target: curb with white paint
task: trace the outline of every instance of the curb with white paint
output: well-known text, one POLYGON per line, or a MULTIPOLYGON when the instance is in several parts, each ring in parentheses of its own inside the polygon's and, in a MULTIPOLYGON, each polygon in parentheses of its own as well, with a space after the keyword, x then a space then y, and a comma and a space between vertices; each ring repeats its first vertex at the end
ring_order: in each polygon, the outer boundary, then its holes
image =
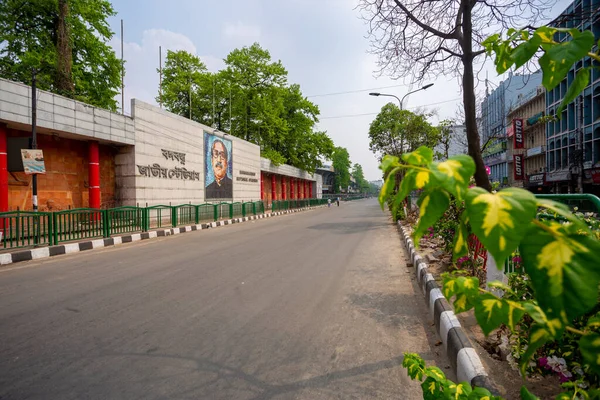
POLYGON ((477 353, 464 331, 450 304, 444 296, 441 289, 434 279, 432 274, 428 273, 428 265, 416 251, 414 244, 408 231, 398 222, 399 230, 409 253, 411 262, 415 268, 417 281, 422 290, 430 312, 430 316, 434 321, 437 331, 453 369, 457 376, 459 382, 467 382, 474 387, 482 387, 497 395, 498 391, 491 382, 477 353))
POLYGON ((187 232, 203 230, 238 223, 298 212, 313 209, 318 207, 309 207, 297 209, 268 213, 252 216, 219 221, 209 223, 157 230, 102 239, 97 239, 86 241, 33 249, 23 250, 0 254, 0 265, 5 265, 20 262, 41 259, 61 255, 74 253, 83 251, 129 243, 153 238, 169 236, 187 232))

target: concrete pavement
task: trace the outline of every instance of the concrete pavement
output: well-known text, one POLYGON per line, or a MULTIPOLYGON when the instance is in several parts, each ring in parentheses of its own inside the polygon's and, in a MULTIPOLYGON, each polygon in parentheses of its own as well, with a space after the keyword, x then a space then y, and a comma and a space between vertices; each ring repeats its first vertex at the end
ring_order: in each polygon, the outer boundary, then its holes
POLYGON ((341 206, 149 241, 131 245, 31 262, 0 269, 0 399, 356 399, 421 398, 420 385, 409 380, 401 364, 403 351, 420 352, 429 364, 437 364, 454 379, 437 338, 411 268, 406 268, 398 233, 374 199, 345 203, 341 206))

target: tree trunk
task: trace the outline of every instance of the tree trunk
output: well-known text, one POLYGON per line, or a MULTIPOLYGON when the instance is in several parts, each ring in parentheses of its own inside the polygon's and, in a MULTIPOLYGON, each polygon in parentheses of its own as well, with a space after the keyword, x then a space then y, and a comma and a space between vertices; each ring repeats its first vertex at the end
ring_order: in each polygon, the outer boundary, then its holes
POLYGON ((72 74, 72 50, 70 40, 70 32, 67 20, 69 12, 68 0, 59 0, 58 7, 57 38, 57 53, 58 57, 57 62, 57 69, 55 79, 55 84, 58 92, 68 95, 74 93, 74 86, 72 74))
MULTIPOLYGON (((480 139, 477 127, 476 116, 476 104, 474 88, 474 78, 473 67, 471 5, 465 4, 463 14, 463 36, 461 42, 461 46, 463 50, 463 56, 462 60, 464 68, 463 79, 463 99, 465 115, 465 123, 467 132, 468 152, 475 162, 476 169, 474 177, 476 185, 485 189, 491 192, 492 188, 485 168, 480 147, 480 139)), ((463 0, 463 3, 471 3, 469 0, 463 0)))

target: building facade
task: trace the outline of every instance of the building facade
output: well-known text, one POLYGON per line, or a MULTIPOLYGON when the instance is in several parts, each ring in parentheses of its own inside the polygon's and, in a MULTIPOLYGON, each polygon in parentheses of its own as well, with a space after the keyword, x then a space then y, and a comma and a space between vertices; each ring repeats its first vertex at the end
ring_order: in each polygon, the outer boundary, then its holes
MULTIPOLYGON (((252 201, 263 200, 268 204, 275 200, 315 198, 320 192, 319 187, 320 177, 287 165, 273 166, 269 160, 261 159, 259 146, 228 134, 168 112, 152 105, 133 99, 131 105, 131 117, 96 108, 83 103, 44 91, 37 90, 37 147, 43 151, 44 173, 38 175, 37 203, 40 211, 54 211, 72 208, 110 208, 118 206, 147 206, 252 201)), ((32 176, 26 172, 21 150, 31 148, 32 122, 31 88, 23 84, 0 79, 0 211, 31 210, 34 202, 32 176)))
POLYGON ((446 150, 447 152, 447 157, 451 157, 457 155, 463 154, 467 154, 468 150, 467 142, 466 129, 466 125, 452 125, 447 127, 449 131, 448 140, 448 144, 440 143, 434 148, 434 153, 437 153, 441 155, 441 159, 446 159, 446 150))
POLYGON ((480 137, 484 162, 491 170, 490 179, 494 182, 499 182, 503 185, 508 185, 508 162, 507 153, 506 120, 509 110, 513 109, 519 101, 519 97, 536 89, 541 83, 542 76, 540 71, 532 74, 522 75, 516 75, 510 74, 508 79, 504 80, 491 93, 487 94, 481 105, 481 126, 480 137))
MULTIPOLYGON (((600 195, 600 63, 587 57, 574 65, 560 84, 546 94, 546 114, 557 118, 546 125, 547 155, 547 182, 551 185, 553 193, 568 193, 577 191, 578 177, 583 166, 583 191, 600 195), (557 110, 577 72, 584 68, 592 66, 590 82, 579 97, 562 111, 560 116, 556 115, 557 110)), ((596 41, 600 40, 600 0, 576 0, 549 25, 564 28, 576 28, 580 30, 590 30, 594 33, 596 41)), ((561 32, 556 35, 555 40, 560 41, 568 40, 568 34, 561 32)))
POLYGON ((537 193, 546 193, 545 178, 546 154, 545 147, 546 143, 545 132, 545 125, 542 118, 545 114, 545 91, 542 85, 534 90, 521 96, 519 100, 509 112, 507 118, 507 148, 508 180, 509 186, 523 187, 537 193))

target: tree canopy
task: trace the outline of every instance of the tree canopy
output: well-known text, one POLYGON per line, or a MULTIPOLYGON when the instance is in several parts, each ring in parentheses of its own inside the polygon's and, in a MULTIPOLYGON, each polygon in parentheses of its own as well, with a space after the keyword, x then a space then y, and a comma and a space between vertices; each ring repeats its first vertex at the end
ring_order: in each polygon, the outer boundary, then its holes
POLYGON ((357 163, 354 163, 352 171, 352 176, 355 182, 356 187, 361 193, 365 193, 369 192, 370 185, 368 181, 364 177, 363 169, 361 165, 357 163))
POLYGON ((315 129, 319 113, 318 107, 303 95, 298 84, 288 84, 286 70, 280 61, 272 61, 270 53, 255 42, 252 46, 232 50, 224 60, 226 68, 214 73, 208 72, 199 58, 184 51, 168 52, 165 65, 162 92, 156 99, 161 98, 167 110, 218 129, 257 144, 261 147, 261 155, 276 164, 286 163, 313 173, 324 158, 331 158, 334 146, 328 135, 315 129))
POLYGON ((37 71, 39 88, 79 100, 100 107, 116 111, 117 105, 115 97, 120 91, 122 64, 108 44, 113 35, 106 19, 116 14, 109 0, 2 0, 0 4, 0 73, 1 77, 29 84, 32 79, 32 69, 37 71))
POLYGON ((432 126, 427 120, 429 114, 417 114, 407 110, 400 110, 394 103, 389 103, 384 105, 379 113, 369 126, 370 150, 382 158, 386 154, 393 155, 399 157, 403 154, 414 150, 421 146, 425 146, 434 147, 438 142, 440 138, 440 130, 436 127, 432 126))
POLYGON ((453 75, 461 78, 469 154, 475 161, 476 166, 475 179, 478 186, 491 189, 481 153, 479 133, 477 128, 474 83, 475 78, 474 65, 476 58, 485 53, 482 43, 491 30, 506 30, 511 27, 533 25, 554 4, 554 0, 498 0, 484 1, 462 0, 453 1, 389 0, 360 0, 359 7, 365 20, 369 25, 372 52, 378 56, 379 73, 387 73, 393 77, 409 77, 418 82, 430 76, 453 75))
POLYGON ((352 165, 351 163, 349 154, 346 148, 340 147, 335 147, 332 158, 332 165, 334 169, 335 175, 335 186, 334 191, 337 192, 341 190, 346 190, 350 184, 350 170, 352 165))

